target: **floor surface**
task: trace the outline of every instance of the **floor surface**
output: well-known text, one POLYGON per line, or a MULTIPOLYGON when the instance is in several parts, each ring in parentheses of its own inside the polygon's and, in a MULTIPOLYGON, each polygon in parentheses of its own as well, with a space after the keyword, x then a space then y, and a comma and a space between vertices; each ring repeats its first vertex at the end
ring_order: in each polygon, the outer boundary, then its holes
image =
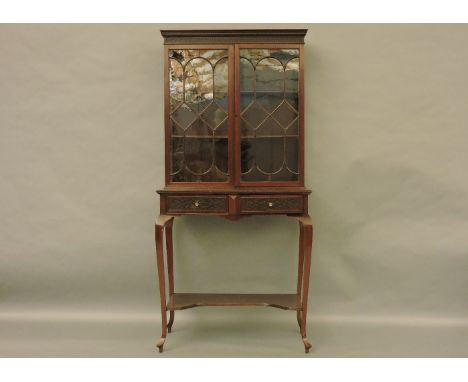
POLYGON ((314 348, 309 354, 305 355, 294 312, 268 308, 233 308, 200 308, 176 312, 173 332, 168 335, 163 353, 159 354, 155 345, 160 336, 159 316, 155 313, 139 314, 76 313, 48 314, 0 314, 0 356, 5 357, 468 357, 468 325, 411 325, 345 321, 310 318, 308 334, 314 348))

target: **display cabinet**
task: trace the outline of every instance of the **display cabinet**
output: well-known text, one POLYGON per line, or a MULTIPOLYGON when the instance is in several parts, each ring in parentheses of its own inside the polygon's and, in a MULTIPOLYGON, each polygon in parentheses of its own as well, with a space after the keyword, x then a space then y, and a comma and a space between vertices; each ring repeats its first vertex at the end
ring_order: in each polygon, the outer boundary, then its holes
POLYGON ((306 335, 307 308, 312 238, 312 226, 308 211, 308 196, 310 192, 304 186, 304 37, 307 31, 302 29, 277 30, 166 30, 160 32, 164 38, 164 81, 165 187, 160 190, 160 215, 156 222, 156 249, 162 320, 162 335, 157 345, 162 353, 167 333, 171 331, 174 320, 174 311, 199 306, 267 306, 296 311, 299 330, 307 353, 311 346, 306 335), (274 294, 250 294, 184 293, 174 292, 172 229, 174 218, 182 215, 214 215, 233 220, 252 215, 288 215, 299 222, 298 257, 290 257, 299 264, 296 293, 274 294), (165 261, 167 265, 168 290, 166 294, 166 280, 165 261), (164 256, 164 238, 166 245, 166 256, 164 256))

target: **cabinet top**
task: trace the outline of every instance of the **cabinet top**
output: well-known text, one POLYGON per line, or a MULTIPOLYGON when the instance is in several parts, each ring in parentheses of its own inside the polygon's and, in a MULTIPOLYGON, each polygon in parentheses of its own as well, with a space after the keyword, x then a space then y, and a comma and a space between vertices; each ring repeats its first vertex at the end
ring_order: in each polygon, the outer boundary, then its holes
POLYGON ((161 30, 160 32, 164 39, 164 44, 192 44, 215 43, 288 43, 303 44, 307 29, 241 29, 219 30, 211 29, 213 30, 161 30))

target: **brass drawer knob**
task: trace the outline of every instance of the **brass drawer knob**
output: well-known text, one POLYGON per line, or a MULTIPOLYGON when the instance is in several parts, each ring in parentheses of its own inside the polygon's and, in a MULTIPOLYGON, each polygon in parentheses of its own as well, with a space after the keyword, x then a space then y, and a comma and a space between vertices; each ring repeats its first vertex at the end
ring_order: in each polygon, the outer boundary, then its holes
POLYGON ((193 203, 195 207, 199 207, 200 203, 197 199, 196 201, 193 202, 195 203, 193 203))
POLYGON ((274 203, 272 202, 268 202, 268 207, 270 207, 270 208, 274 206, 274 203))

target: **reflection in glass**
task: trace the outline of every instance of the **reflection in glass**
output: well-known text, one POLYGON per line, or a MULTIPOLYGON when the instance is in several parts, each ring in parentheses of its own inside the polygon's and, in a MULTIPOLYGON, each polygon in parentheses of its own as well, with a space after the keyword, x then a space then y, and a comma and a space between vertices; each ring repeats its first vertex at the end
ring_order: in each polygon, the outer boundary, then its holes
POLYGON ((227 113, 223 111, 224 110, 215 103, 211 103, 205 110, 201 115, 202 117, 212 129, 216 129, 223 121, 227 119, 227 113))
POLYGON ((225 182, 229 180, 228 165, 228 69, 227 49, 208 50, 192 49, 170 49, 169 54, 170 129, 171 133, 171 178, 173 182, 225 182))
POLYGON ((187 128, 197 117, 197 114, 190 108, 185 104, 183 104, 175 110, 171 115, 171 119, 176 123, 183 129, 187 128))
POLYGON ((298 181, 299 129, 299 49, 240 49, 240 103, 241 115, 240 122, 241 144, 241 180, 246 182, 257 181, 298 181))
POLYGON ((270 51, 270 55, 280 61, 281 61, 282 65, 286 67, 290 62, 297 60, 298 63, 299 50, 297 49, 271 49, 270 51))
POLYGON ((247 122, 250 126, 254 128, 264 121, 268 115, 268 114, 264 109, 258 102, 254 102, 253 104, 249 106, 247 110, 242 113, 242 119, 247 122))
POLYGON ((247 138, 242 138, 241 141, 241 173, 246 174, 252 171, 255 167, 254 157, 255 149, 255 139, 247 138))
POLYGON ((180 172, 183 168, 184 164, 184 143, 183 138, 182 138, 176 137, 178 138, 172 138, 171 141, 171 152, 172 156, 171 161, 171 174, 176 174, 180 172))
POLYGON ((213 144, 213 140, 210 138, 199 138, 185 137, 185 150, 186 170, 187 170, 194 175, 202 175, 208 172, 213 164, 213 152, 212 148, 213 144))
POLYGON ((279 137, 281 138, 284 134, 283 128, 281 126, 276 120, 271 117, 268 117, 256 130, 256 136, 259 137, 279 137))
POLYGON ((194 58, 187 63, 185 67, 184 74, 185 103, 193 110, 197 113, 199 113, 205 109, 213 100, 213 70, 209 61, 201 58, 194 58))
POLYGON ((259 61, 255 69, 256 77, 256 86, 255 93, 257 101, 270 113, 281 103, 284 97, 284 70, 280 61, 276 59, 267 57, 259 61))
POLYGON ((255 71, 254 67, 250 61, 245 58, 240 58, 240 96, 241 110, 245 109, 252 103, 255 89, 255 71))
POLYGON ((294 121, 298 114, 287 102, 282 102, 282 103, 272 114, 272 115, 275 119, 275 120, 279 122, 283 128, 286 128, 294 121))
POLYGON ((202 137, 206 138, 211 136, 213 135, 213 131, 201 118, 197 118, 185 131, 185 136, 193 138, 194 137, 202 137))
POLYGON ((227 53, 226 50, 221 49, 215 50, 216 49, 212 49, 208 50, 200 50, 199 53, 200 57, 202 57, 210 61, 210 62, 213 66, 222 61, 223 57, 227 62, 227 56, 226 58, 227 53))
POLYGON ((171 112, 175 110, 183 101, 183 68, 181 64, 177 61, 171 58, 170 63, 170 104, 171 112))
POLYGON ((262 137, 257 135, 256 142, 256 161, 257 167, 260 171, 266 175, 272 174, 277 172, 281 170, 283 166, 284 139, 281 137, 262 137))
POLYGON ((170 58, 175 60, 182 64, 183 66, 192 58, 194 58, 200 56, 200 51, 196 49, 190 49, 180 50, 174 49, 176 50, 169 50, 169 56, 170 58))
POLYGON ((225 119, 222 123, 218 125, 214 132, 215 136, 221 138, 228 138, 229 132, 227 119, 225 119))
POLYGON ((251 125, 247 123, 244 119, 241 119, 240 122, 240 129, 241 137, 254 137, 254 130, 251 126, 251 125))
POLYGON ((298 101, 299 67, 299 58, 295 58, 288 62, 285 68, 285 98, 292 107, 296 110, 298 110, 298 105, 299 99, 298 101))
POLYGON ((299 134, 299 119, 297 116, 296 118, 289 126, 286 130, 286 135, 289 136, 298 136, 299 134))
POLYGON ((215 139, 215 165, 218 171, 223 172, 226 176, 228 173, 228 139, 226 138, 221 138, 219 139, 215 139))
POLYGON ((290 172, 297 173, 298 171, 298 161, 299 143, 297 135, 296 137, 285 137, 285 157, 286 165, 290 172))
POLYGON ((170 120, 171 134, 172 137, 176 137, 183 138, 184 134, 184 129, 171 118, 170 120))
POLYGON ((214 69, 214 97, 216 104, 222 108, 227 112, 228 108, 228 61, 227 57, 221 59, 215 64, 214 69))

